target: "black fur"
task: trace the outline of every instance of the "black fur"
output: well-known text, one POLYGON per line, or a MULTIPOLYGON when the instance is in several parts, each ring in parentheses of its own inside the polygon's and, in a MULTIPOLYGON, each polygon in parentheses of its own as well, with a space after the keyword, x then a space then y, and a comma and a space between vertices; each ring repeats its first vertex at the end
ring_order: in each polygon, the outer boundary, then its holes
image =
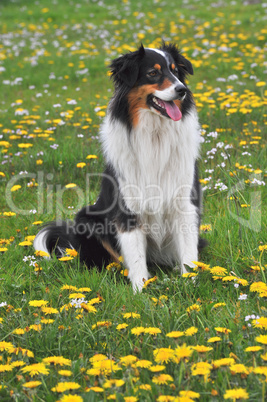
MULTIPOLYGON (((120 250, 117 241, 117 232, 131 231, 140 225, 138 216, 128 210, 119 190, 116 174, 111 165, 107 165, 102 180, 99 198, 95 204, 81 209, 76 216, 74 222, 55 222, 47 225, 41 230, 45 235, 44 241, 50 254, 54 251, 57 257, 63 256, 65 248, 75 248, 79 253, 80 260, 89 267, 94 266, 101 268, 109 263, 111 259, 111 253, 107 250, 106 243, 112 251, 112 256, 119 256, 120 250)), ((112 61, 110 68, 115 87, 114 95, 109 106, 109 112, 113 120, 118 120, 125 125, 130 133, 132 128, 132 122, 129 110, 128 95, 131 90, 136 87, 156 82, 153 78, 149 78, 146 73, 147 69, 160 61, 166 68, 169 80, 173 79, 172 74, 167 71, 170 65, 175 64, 179 80, 185 86, 186 96, 181 106, 182 118, 189 113, 194 102, 192 95, 185 82, 187 74, 193 74, 192 65, 179 51, 175 45, 163 43, 161 49, 167 56, 167 60, 159 53, 154 52, 141 46, 137 51, 129 53, 112 61)), ((195 169, 194 181, 191 193, 191 203, 196 206, 199 213, 199 226, 200 224, 201 196, 201 190, 199 182, 197 163, 195 169)), ((204 240, 199 239, 198 248, 202 248, 206 245, 204 240)))

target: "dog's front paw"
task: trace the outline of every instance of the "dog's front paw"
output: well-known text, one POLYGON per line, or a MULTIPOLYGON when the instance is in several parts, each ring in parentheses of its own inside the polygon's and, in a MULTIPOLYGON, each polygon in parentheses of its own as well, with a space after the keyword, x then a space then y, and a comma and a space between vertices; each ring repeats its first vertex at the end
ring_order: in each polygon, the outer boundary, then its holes
POLYGON ((147 276, 143 277, 132 278, 131 281, 134 293, 141 292, 145 282, 148 280, 150 275, 145 275, 147 276))

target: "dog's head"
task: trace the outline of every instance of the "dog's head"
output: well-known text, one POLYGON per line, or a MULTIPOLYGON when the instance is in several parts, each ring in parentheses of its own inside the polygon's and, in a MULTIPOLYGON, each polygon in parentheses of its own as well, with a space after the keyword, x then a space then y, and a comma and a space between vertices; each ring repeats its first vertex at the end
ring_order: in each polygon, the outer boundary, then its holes
POLYGON ((179 51, 175 45, 171 44, 167 45, 164 42, 160 49, 152 49, 141 46, 137 51, 126 54, 114 60, 111 64, 111 75, 115 83, 116 90, 121 92, 120 98, 128 98, 123 101, 128 101, 128 111, 133 125, 137 124, 140 109, 147 109, 152 112, 172 120, 177 121, 182 118, 183 104, 190 92, 185 83, 186 74, 193 74, 193 69, 191 64, 179 51))

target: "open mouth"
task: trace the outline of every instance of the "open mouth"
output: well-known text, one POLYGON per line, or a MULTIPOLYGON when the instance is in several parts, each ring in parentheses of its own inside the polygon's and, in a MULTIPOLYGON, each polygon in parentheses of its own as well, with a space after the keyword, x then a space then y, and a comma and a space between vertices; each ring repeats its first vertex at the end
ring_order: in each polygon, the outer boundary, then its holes
POLYGON ((182 114, 180 109, 179 108, 174 102, 175 101, 164 101, 161 99, 153 95, 149 95, 147 102, 149 106, 154 108, 155 109, 160 112, 160 114, 166 117, 170 118, 174 121, 178 121, 182 118, 182 114))

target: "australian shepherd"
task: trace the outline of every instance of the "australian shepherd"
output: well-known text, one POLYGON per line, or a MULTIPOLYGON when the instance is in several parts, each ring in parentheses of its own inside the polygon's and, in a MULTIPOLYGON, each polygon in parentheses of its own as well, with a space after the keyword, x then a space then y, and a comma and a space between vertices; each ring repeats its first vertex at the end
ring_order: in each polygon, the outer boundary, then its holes
POLYGON ((34 240, 35 249, 62 256, 68 247, 78 250, 81 262, 90 267, 96 266, 101 267, 113 260, 117 261, 122 256, 134 290, 141 290, 145 281, 150 277, 148 266, 157 264, 172 267, 186 273, 186 266, 194 267, 194 261, 198 261, 198 250, 204 243, 199 237, 199 231, 201 207, 201 190, 198 177, 197 161, 201 139, 197 113, 192 94, 186 84, 186 76, 193 73, 192 63, 183 56, 175 45, 163 43, 159 49, 141 47, 136 51, 125 54, 112 61, 110 67, 115 89, 100 131, 101 141, 106 163, 101 185, 100 194, 95 204, 85 207, 77 213, 74 222, 55 222, 43 227, 34 240))

